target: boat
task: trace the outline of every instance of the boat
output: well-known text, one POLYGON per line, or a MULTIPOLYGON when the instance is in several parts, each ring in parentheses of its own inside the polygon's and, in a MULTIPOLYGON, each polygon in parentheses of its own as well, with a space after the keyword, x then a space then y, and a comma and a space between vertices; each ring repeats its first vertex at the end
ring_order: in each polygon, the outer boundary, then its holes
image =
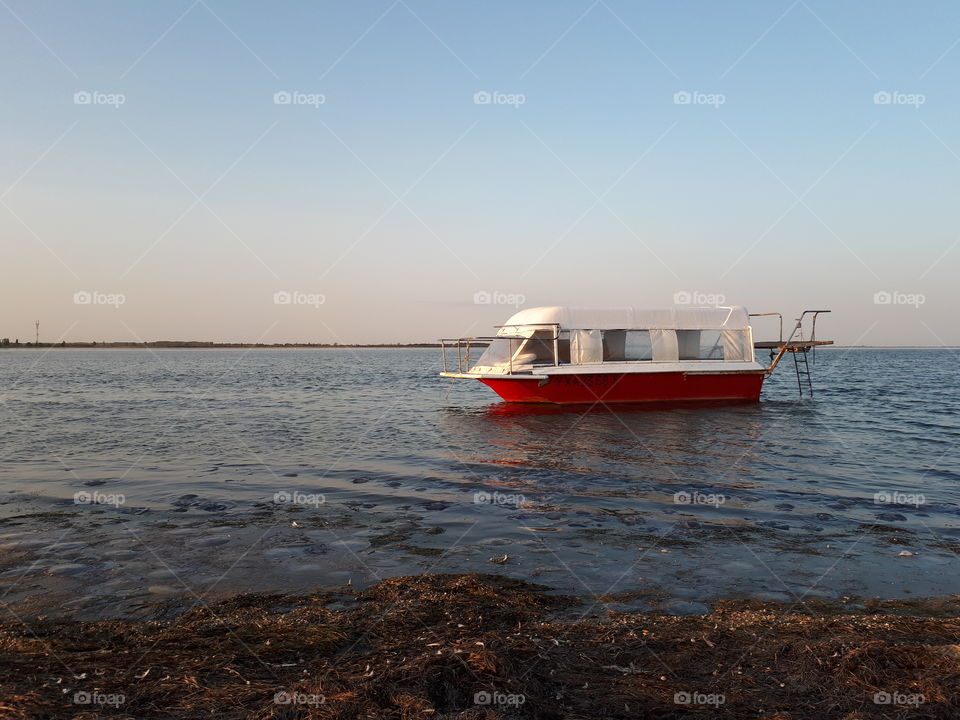
POLYGON ((808 354, 833 341, 816 339, 816 317, 830 310, 804 310, 788 338, 784 341, 782 313, 749 313, 745 307, 677 307, 664 309, 548 307, 525 308, 514 314, 493 336, 440 339, 444 378, 477 379, 510 403, 595 404, 664 402, 759 401, 763 383, 787 353, 793 356, 800 394, 813 392, 808 354), (780 323, 779 339, 755 342, 751 319, 778 315, 780 323), (770 362, 765 366, 756 359, 756 349, 770 350, 770 362), (456 349, 456 370, 447 364, 456 349), (470 354, 482 348, 474 362, 470 354))

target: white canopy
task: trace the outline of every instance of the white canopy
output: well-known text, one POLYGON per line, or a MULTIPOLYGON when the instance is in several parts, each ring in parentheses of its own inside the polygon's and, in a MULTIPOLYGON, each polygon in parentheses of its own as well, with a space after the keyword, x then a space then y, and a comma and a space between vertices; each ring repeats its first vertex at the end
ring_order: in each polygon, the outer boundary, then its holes
POLYGON ((517 332, 520 327, 556 323, 563 329, 626 330, 672 329, 681 330, 745 330, 749 328, 749 314, 744 306, 691 308, 685 307, 676 307, 669 309, 639 309, 631 307, 611 308, 583 308, 558 306, 523 309, 511 316, 500 332, 507 335, 517 332))

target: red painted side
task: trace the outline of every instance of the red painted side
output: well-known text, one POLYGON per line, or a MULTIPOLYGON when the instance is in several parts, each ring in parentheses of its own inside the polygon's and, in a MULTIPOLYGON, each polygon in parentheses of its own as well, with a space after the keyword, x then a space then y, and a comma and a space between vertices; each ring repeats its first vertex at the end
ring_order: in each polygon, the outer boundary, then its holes
POLYGON ((551 376, 548 380, 481 378, 482 382, 490 387, 507 402, 573 404, 664 402, 724 400, 758 401, 764 376, 761 371, 754 373, 734 373, 694 374, 681 372, 659 373, 612 373, 551 376))

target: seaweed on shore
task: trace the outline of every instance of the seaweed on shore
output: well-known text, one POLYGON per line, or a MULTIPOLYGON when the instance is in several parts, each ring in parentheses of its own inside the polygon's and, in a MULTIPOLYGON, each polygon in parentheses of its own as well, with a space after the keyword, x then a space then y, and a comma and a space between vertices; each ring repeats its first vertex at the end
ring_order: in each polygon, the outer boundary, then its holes
POLYGON ((349 589, 303 596, 241 595, 164 620, 148 622, 125 620, 86 622, 37 618, 0 625, 0 718, 257 718, 261 720, 364 718, 492 720, 496 718, 765 718, 772 720, 899 718, 954 718, 960 716, 960 619, 941 612, 957 605, 941 603, 934 618, 916 601, 902 614, 894 601, 864 611, 826 614, 807 607, 725 603, 705 617, 607 613, 600 603, 551 594, 548 588, 493 575, 428 575, 388 579, 360 593, 349 589))

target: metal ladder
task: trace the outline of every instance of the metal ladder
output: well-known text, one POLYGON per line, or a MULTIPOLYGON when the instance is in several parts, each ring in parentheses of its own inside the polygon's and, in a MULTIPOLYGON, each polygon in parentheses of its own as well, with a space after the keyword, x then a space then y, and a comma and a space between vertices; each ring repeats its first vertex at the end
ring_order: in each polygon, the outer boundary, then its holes
POLYGON ((801 397, 804 395, 804 379, 806 383, 808 396, 813 397, 813 390, 811 377, 811 373, 807 356, 808 352, 808 348, 794 348, 790 350, 794 359, 799 393, 801 397))
POLYGON ((792 354, 794 359, 799 394, 802 398, 804 394, 804 382, 806 386, 806 393, 809 397, 813 397, 812 375, 808 353, 812 353, 814 366, 816 362, 816 346, 821 345, 830 345, 832 341, 816 341, 816 322, 819 314, 831 312, 828 310, 803 310, 787 340, 783 340, 782 314, 778 313, 766 313, 752 314, 751 317, 774 315, 780 317, 780 331, 779 340, 759 343, 755 343, 755 347, 770 348, 771 362, 766 371, 767 375, 771 374, 786 352, 792 354), (804 320, 809 314, 810 318, 809 328, 810 334, 809 340, 804 338, 804 320))

